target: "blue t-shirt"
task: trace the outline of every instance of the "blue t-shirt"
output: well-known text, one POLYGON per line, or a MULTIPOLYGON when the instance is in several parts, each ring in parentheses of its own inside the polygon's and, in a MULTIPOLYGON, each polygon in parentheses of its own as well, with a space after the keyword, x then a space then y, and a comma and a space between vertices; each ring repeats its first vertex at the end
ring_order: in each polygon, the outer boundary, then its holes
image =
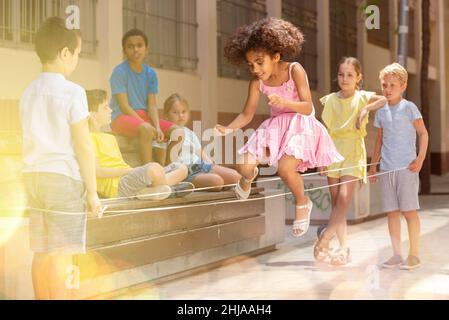
POLYGON ((131 69, 127 60, 126 60, 116 67, 113 72, 110 79, 111 91, 112 94, 110 106, 113 112, 112 117, 113 120, 122 113, 115 95, 121 93, 127 93, 129 105, 135 110, 144 109, 142 110, 147 110, 147 99, 149 94, 158 94, 158 79, 155 71, 147 65, 143 64, 143 70, 140 74, 131 69))
POLYGON ((413 124, 415 120, 422 118, 421 114, 415 104, 407 100, 403 99, 396 106, 391 106, 387 104, 382 108, 378 110, 375 117, 374 126, 383 129, 383 136, 381 152, 381 161, 380 166, 381 170, 388 171, 406 167, 417 157, 416 146, 416 130, 413 124))

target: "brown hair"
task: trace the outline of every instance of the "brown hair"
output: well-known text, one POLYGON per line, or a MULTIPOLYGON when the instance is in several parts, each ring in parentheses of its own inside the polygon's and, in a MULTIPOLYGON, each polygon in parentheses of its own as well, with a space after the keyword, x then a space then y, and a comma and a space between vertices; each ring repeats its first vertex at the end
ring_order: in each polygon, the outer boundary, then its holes
POLYGON ((168 115, 172 107, 176 102, 180 102, 184 104, 189 111, 189 106, 187 100, 183 97, 177 93, 174 93, 171 95, 165 100, 164 105, 164 111, 163 109, 164 115, 168 115))
POLYGON ((281 54, 281 58, 287 57, 292 58, 296 57, 300 53, 304 39, 304 35, 298 28, 291 23, 285 20, 270 18, 266 18, 239 28, 236 32, 227 42, 224 49, 224 56, 233 64, 238 65, 246 61, 246 53, 250 51, 264 51, 273 56, 277 53, 281 54))
POLYGON ((87 99, 88 103, 88 111, 91 112, 97 112, 100 104, 107 100, 107 93, 105 90, 99 89, 96 89, 92 90, 86 90, 87 99))
MULTIPOLYGON (((362 66, 360 62, 357 58, 353 57, 343 57, 339 62, 337 65, 337 75, 342 64, 351 64, 354 68, 357 74, 363 76, 362 71, 362 66)), ((356 85, 357 89, 361 89, 361 88, 363 85, 363 77, 356 85)))
POLYGON ((79 44, 81 37, 79 30, 69 30, 65 24, 65 20, 59 17, 50 17, 42 24, 37 32, 35 39, 35 50, 42 64, 54 61, 63 48, 67 47, 72 54, 74 53, 79 44))
POLYGON ((124 50, 126 43, 127 39, 133 36, 138 36, 142 37, 145 43, 146 47, 148 47, 148 38, 144 32, 138 29, 132 29, 127 32, 126 32, 122 38, 122 47, 124 50))

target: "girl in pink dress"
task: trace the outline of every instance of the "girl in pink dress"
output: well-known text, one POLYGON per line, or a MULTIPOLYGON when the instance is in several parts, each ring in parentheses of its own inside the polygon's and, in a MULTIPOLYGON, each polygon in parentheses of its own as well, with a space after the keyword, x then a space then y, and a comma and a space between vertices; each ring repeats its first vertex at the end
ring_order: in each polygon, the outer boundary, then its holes
POLYGON ((283 61, 283 57, 296 57, 304 41, 303 34, 291 23, 279 19, 267 18, 241 28, 229 40, 224 50, 226 58, 234 64, 246 62, 254 78, 249 85, 249 93, 243 112, 227 126, 216 125, 216 131, 224 135, 249 124, 253 118, 261 94, 266 95, 271 109, 271 117, 263 122, 239 153, 241 157, 238 162, 237 168, 242 177, 235 189, 238 198, 245 199, 249 196, 252 182, 258 174, 258 165, 267 158, 269 165, 278 166, 278 174, 296 197, 296 216, 293 226, 293 235, 297 237, 304 235, 309 228, 311 211, 313 205, 310 199, 304 195, 304 186, 302 178, 298 172, 303 172, 310 168, 325 166, 344 160, 334 145, 324 126, 316 119, 306 72, 300 64, 283 61))

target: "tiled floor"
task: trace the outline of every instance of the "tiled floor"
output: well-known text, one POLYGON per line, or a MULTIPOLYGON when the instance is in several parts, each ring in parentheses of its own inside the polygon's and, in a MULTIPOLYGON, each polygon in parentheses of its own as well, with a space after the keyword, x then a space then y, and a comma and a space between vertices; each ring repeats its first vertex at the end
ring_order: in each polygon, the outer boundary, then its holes
MULTIPOLYGON (((130 289, 115 298, 122 299, 250 299, 449 299, 449 195, 444 195, 421 197, 422 212, 420 212, 422 228, 421 247, 422 267, 414 271, 388 270, 378 268, 379 263, 390 257, 391 253, 386 218, 383 218, 349 227, 349 242, 353 255, 353 262, 345 267, 331 267, 315 263, 312 254, 312 249, 315 238, 316 227, 311 227, 307 235, 299 240, 290 236, 290 229, 286 225, 286 235, 285 242, 279 245, 277 250, 266 254, 237 261, 209 271, 157 285, 149 283, 130 289)), ((447 192, 449 177, 438 179, 435 192, 447 192)), ((404 244, 403 253, 407 254, 407 228, 403 220, 402 228, 404 244)))

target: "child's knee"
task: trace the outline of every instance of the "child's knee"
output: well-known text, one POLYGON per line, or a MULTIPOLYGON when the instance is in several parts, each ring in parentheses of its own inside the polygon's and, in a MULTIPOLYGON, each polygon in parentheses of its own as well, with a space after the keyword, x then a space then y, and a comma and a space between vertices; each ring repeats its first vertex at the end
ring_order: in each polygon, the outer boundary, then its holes
POLYGON ((143 124, 138 127, 139 137, 146 139, 152 140, 154 138, 155 134, 153 128, 152 129, 149 125, 143 124))
POLYGON ((147 166, 147 175, 152 179, 159 179, 164 177, 165 175, 164 168, 158 163, 152 162, 154 163, 149 163, 147 166))
POLYGON ((414 220, 419 219, 419 217, 416 211, 411 211, 409 212, 404 212, 403 215, 404 216, 406 220, 414 220))
POLYGON ((210 186, 214 188, 210 190, 217 192, 222 190, 224 185, 224 179, 220 176, 215 174, 211 176, 210 182, 210 186))

